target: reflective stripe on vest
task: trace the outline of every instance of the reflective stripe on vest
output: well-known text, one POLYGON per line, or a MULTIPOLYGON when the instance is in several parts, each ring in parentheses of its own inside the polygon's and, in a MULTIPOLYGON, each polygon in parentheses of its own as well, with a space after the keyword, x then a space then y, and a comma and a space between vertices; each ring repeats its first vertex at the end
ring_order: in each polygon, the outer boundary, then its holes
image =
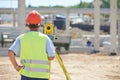
POLYGON ((32 71, 33 72, 49 72, 49 70, 47 69, 35 68, 31 68, 26 66, 25 65, 24 70, 32 71))
POLYGON ((49 62, 48 61, 38 60, 24 60, 26 59, 22 60, 21 61, 22 64, 26 63, 37 64, 44 64, 49 65, 49 62))
MULTIPOLYGON (((40 64, 49 65, 49 62, 48 61, 40 60, 21 60, 22 65, 23 64, 25 63, 36 64, 40 64)), ((29 71, 36 72, 49 72, 49 69, 37 68, 33 68, 25 66, 24 69, 29 71)))

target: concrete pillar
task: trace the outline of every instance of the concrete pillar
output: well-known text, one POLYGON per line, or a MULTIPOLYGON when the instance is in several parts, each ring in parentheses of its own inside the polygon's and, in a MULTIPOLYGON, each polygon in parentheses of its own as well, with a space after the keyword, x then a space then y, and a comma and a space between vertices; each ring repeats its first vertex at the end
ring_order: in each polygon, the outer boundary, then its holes
POLYGON ((22 34, 25 30, 25 15, 26 9, 25 4, 25 0, 18 0, 18 26, 20 30, 20 31, 22 34))
POLYGON ((110 0, 110 6, 111 4, 110 11, 111 9, 110 14, 110 26, 111 40, 111 53, 116 53, 116 47, 117 37, 116 39, 117 33, 117 0, 110 0))
POLYGON ((120 20, 118 16, 118 47, 117 50, 119 54, 120 52, 120 20))
POLYGON ((13 27, 16 27, 16 15, 14 11, 13 14, 13 27))
POLYGON ((66 14, 66 26, 65 31, 66 29, 66 35, 69 36, 70 35, 69 28, 70 24, 69 17, 70 13, 69 15, 69 11, 67 11, 66 14))
POLYGON ((94 47, 96 51, 99 51, 99 47, 100 43, 99 39, 100 29, 100 9, 101 1, 99 0, 94 0, 94 4, 93 2, 94 6, 94 31, 95 35, 94 40, 94 47))
POLYGON ((117 50, 119 54, 120 52, 120 13, 118 13, 118 31, 117 29, 118 33, 118 47, 117 50))

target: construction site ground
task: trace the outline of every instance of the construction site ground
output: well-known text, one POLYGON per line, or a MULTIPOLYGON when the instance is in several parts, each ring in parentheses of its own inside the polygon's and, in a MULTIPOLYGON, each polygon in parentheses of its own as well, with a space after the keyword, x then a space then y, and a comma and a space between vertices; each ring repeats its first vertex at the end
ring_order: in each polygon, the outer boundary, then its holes
MULTIPOLYGON (((68 53, 66 54, 60 54, 61 57, 68 72, 71 78, 71 80, 120 80, 120 56, 119 54, 115 56, 111 56, 107 54, 101 53, 94 54, 82 53, 68 53)), ((16 70, 15 71, 11 63, 10 62, 8 57, 2 57, 1 55, 0 60, 0 80, 20 80, 20 76, 16 70)), ((66 80, 66 79, 63 72, 62 71, 62 70, 58 63, 57 59, 56 58, 53 62, 52 60, 51 69, 51 79, 49 80, 66 80)), ((17 60, 19 63, 19 59, 17 56, 17 60)))

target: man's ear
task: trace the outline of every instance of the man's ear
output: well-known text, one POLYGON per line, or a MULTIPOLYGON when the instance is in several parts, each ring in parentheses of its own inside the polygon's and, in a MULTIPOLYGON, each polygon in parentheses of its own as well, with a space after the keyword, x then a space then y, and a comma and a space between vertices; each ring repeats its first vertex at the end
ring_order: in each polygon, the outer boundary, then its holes
POLYGON ((25 26, 28 27, 29 25, 27 22, 25 26))

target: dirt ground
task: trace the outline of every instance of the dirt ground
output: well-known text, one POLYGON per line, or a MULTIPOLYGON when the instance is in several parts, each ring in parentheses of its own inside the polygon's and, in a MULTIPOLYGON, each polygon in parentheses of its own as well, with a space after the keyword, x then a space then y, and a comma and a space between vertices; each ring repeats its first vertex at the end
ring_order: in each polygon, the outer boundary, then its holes
MULTIPOLYGON (((95 54, 88 54, 78 53, 80 54, 76 53, 71 53, 67 54, 63 54, 59 56, 61 56, 64 63, 68 72, 69 72, 71 79, 72 80, 120 80, 120 55, 114 56, 110 56, 106 54, 101 53, 95 54)), ((20 80, 20 76, 14 69, 10 62, 8 57, 0 57, 0 80, 20 80)), ((51 68, 52 66, 51 71, 51 80, 66 80, 66 79, 56 59, 52 62, 51 68)), ((19 58, 16 59, 19 61, 19 58)))

